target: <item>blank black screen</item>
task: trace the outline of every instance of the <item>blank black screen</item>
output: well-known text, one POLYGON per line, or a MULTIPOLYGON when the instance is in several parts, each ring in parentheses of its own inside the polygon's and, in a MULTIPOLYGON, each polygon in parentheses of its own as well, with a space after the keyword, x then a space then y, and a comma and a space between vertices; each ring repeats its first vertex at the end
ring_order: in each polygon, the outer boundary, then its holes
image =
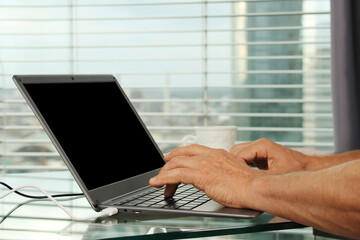
POLYGON ((90 190, 128 178, 164 166, 162 156, 150 138, 119 88, 115 82, 91 82, 89 83, 28 83, 24 85, 30 96, 74 167, 86 186, 90 190))

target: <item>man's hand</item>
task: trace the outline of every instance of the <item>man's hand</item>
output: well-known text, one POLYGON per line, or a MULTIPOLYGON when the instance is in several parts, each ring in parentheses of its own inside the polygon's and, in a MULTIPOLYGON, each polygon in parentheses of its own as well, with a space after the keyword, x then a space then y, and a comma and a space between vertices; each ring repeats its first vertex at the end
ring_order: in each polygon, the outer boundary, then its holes
POLYGON ((221 204, 230 207, 243 208, 248 206, 247 202, 250 198, 248 191, 253 179, 258 176, 263 174, 262 171, 252 169, 242 160, 235 160, 233 155, 223 150, 210 148, 198 145, 189 145, 191 146, 181 147, 174 150, 165 157, 166 164, 157 176, 151 179, 149 183, 155 187, 160 187, 167 185, 164 193, 167 198, 174 194, 179 183, 190 184, 194 185, 198 189, 204 191, 208 197, 221 204))
POLYGON ((311 161, 311 156, 306 155, 296 151, 290 149, 266 139, 260 139, 255 141, 236 145, 233 146, 230 151, 235 157, 236 160, 241 162, 245 161, 250 165, 258 167, 260 169, 267 169, 269 173, 282 173, 301 170, 305 170, 307 167, 307 163, 311 161))

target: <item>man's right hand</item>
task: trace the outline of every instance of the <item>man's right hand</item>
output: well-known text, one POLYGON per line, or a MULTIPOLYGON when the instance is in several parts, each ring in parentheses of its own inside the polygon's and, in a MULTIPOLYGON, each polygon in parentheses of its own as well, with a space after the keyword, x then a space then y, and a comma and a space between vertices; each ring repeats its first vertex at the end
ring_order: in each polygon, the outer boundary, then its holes
POLYGON ((263 138, 252 142, 244 143, 233 146, 230 151, 235 157, 237 160, 246 161, 250 165, 258 167, 260 169, 267 169, 271 173, 282 173, 307 169, 307 163, 310 162, 312 157, 290 149, 283 146, 275 143, 267 139, 263 138))

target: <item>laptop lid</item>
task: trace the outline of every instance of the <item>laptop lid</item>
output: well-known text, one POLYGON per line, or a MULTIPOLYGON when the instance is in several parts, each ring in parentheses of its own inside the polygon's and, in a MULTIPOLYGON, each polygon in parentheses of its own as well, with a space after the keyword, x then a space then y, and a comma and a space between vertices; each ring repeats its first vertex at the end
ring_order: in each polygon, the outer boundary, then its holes
POLYGON ((129 101, 126 95, 113 75, 39 75, 13 76, 15 82, 47 133, 92 206, 96 209, 98 204, 113 198, 147 186, 149 178, 156 175, 164 163, 163 156, 140 118, 129 101))

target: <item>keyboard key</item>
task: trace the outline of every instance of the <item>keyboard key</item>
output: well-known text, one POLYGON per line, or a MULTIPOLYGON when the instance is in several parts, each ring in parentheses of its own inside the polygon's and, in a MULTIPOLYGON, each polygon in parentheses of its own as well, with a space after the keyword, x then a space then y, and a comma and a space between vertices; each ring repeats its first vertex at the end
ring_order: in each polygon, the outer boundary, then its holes
POLYGON ((150 207, 155 208, 161 208, 164 206, 161 204, 153 204, 155 205, 150 205, 150 207))
POLYGON ((144 207, 148 207, 154 204, 155 203, 147 202, 144 202, 140 203, 134 206, 144 207))
POLYGON ((180 205, 174 204, 169 204, 171 205, 167 205, 161 208, 168 209, 177 209, 181 206, 180 205))
POLYGON ((182 206, 177 209, 186 210, 190 210, 194 208, 195 208, 195 206, 188 205, 182 206))

